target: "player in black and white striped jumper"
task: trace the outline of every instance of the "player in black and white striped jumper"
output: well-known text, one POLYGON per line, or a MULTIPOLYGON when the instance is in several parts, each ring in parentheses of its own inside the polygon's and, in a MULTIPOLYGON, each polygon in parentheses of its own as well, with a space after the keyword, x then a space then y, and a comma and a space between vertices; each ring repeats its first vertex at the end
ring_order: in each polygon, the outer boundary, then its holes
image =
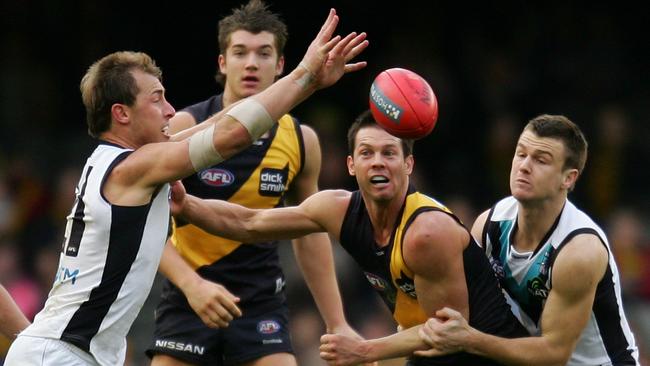
POLYGON ((366 47, 365 34, 351 34, 343 38, 331 38, 339 20, 333 8, 319 33, 309 47, 299 67, 264 91, 214 116, 200 125, 170 139, 166 131, 175 110, 166 100, 160 70, 147 54, 132 52, 116 52, 101 59, 92 65, 82 80, 81 88, 90 134, 99 140, 98 145, 87 161, 76 189, 76 199, 68 219, 56 278, 44 308, 29 327, 20 334, 9 350, 5 365, 119 365, 124 363, 126 351, 126 335, 150 290, 169 231, 169 182, 177 180, 232 156, 249 145, 274 125, 279 118, 316 90, 333 84, 346 72, 360 70, 366 63, 345 64, 366 47))
POLYGON ((585 165, 587 154, 587 141, 577 125, 563 115, 541 115, 531 120, 520 135, 513 159, 510 177, 511 196, 501 200, 478 217, 471 232, 482 244, 504 289, 514 313, 534 337, 507 339, 493 336, 472 329, 458 312, 448 309, 438 312, 437 316, 448 321, 429 319, 421 332, 422 339, 440 351, 462 350, 487 356, 505 364, 514 365, 640 365, 638 351, 623 309, 619 274, 606 235, 592 219, 567 199, 585 165))

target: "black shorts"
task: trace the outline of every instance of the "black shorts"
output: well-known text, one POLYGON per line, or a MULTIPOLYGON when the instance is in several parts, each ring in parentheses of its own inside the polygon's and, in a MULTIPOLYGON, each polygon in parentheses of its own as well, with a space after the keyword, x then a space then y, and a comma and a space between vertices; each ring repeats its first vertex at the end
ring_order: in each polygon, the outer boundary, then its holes
POLYGON ((245 310, 242 317, 234 319, 227 328, 213 329, 206 326, 191 308, 177 305, 163 299, 156 311, 156 325, 152 342, 146 352, 150 358, 157 354, 165 354, 186 362, 202 365, 230 366, 258 359, 264 356, 277 353, 293 353, 288 323, 288 310, 286 305, 278 307, 263 314, 247 317, 245 310))

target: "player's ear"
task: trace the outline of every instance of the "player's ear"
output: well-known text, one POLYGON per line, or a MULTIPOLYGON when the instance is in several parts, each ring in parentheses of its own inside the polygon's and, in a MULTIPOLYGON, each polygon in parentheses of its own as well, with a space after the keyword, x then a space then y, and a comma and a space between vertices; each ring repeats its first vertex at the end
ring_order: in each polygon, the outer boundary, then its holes
POLYGON ((111 106, 111 115, 113 120, 120 124, 126 124, 130 121, 129 120, 130 111, 127 105, 116 103, 111 106))
POLYGON ((226 60, 223 54, 219 54, 218 59, 218 66, 221 73, 225 75, 226 73, 226 60))
POLYGON ((278 58, 278 62, 276 64, 276 76, 278 76, 282 75, 284 68, 285 63, 285 59, 283 55, 278 58))
POLYGON ((356 175, 354 169, 354 161, 352 157, 353 156, 348 155, 347 158, 347 165, 350 176, 354 176, 356 175))
POLYGON ((569 169, 564 172, 563 173, 563 179, 562 188, 567 189, 565 190, 571 191, 575 185, 576 182, 579 174, 577 169, 569 169))
POLYGON ((413 155, 410 155, 405 158, 405 167, 407 175, 409 175, 412 173, 414 165, 414 160, 413 155))

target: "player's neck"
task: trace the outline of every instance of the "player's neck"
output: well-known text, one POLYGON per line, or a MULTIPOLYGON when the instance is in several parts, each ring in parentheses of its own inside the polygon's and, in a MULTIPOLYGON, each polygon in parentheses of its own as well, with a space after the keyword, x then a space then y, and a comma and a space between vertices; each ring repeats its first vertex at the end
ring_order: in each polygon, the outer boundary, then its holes
POLYGON ((103 133, 99 137, 100 140, 106 141, 111 143, 125 148, 136 149, 140 146, 127 137, 116 134, 110 131, 108 131, 103 133))
POLYGON ((388 201, 379 202, 363 198, 371 222, 373 226, 374 237, 376 242, 382 247, 388 245, 393 232, 405 198, 407 192, 405 192, 388 201))
POLYGON ((519 208, 517 225, 518 227, 515 240, 515 245, 516 249, 522 251, 535 250, 540 241, 545 237, 554 224, 557 218, 560 214, 566 201, 566 197, 559 197, 553 200, 547 200, 539 202, 529 203, 519 203, 519 208))

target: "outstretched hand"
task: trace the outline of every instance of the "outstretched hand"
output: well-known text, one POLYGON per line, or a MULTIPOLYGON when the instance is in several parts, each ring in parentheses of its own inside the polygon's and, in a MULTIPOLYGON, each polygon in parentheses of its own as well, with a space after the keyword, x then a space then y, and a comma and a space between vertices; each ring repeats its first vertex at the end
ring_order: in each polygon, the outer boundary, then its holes
POLYGON ((333 84, 337 81, 346 73, 356 71, 365 67, 368 63, 364 62, 347 63, 363 51, 368 45, 366 38, 366 33, 359 33, 353 32, 342 38, 338 35, 332 38, 334 32, 339 22, 339 18, 334 9, 331 9, 327 18, 316 37, 309 46, 306 53, 299 65, 307 70, 308 74, 302 82, 306 84, 314 83, 316 89, 324 88, 333 84))

